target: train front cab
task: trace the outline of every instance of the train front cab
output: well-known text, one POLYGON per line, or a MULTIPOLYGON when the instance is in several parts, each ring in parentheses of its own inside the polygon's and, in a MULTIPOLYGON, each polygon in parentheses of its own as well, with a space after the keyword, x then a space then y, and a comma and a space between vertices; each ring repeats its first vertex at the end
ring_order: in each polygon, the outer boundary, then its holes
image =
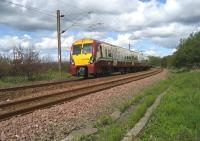
POLYGON ((72 75, 77 76, 81 76, 88 77, 88 74, 95 74, 96 71, 94 65, 96 64, 94 64, 96 53, 96 49, 94 40, 90 39, 83 39, 78 41, 77 41, 72 45, 70 57, 70 70, 72 75))

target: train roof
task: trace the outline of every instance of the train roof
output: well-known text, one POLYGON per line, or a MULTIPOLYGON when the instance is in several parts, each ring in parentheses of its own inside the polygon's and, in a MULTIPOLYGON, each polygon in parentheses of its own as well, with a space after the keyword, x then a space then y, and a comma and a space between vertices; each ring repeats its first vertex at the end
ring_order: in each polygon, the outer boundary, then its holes
MULTIPOLYGON (((136 53, 141 53, 139 52, 130 50, 126 48, 115 45, 113 45, 109 43, 103 42, 105 41, 100 41, 95 39, 89 38, 84 38, 80 39, 74 42, 72 45, 76 45, 86 43, 86 44, 89 43, 93 43, 95 41, 99 43, 101 43, 113 46, 113 47, 117 47, 122 48, 129 51, 136 53)), ((145 56, 144 53, 143 55, 145 56)))
POLYGON ((88 38, 84 38, 80 39, 74 42, 72 45, 76 45, 86 43, 84 44, 89 43, 93 43, 94 41, 94 39, 88 38))

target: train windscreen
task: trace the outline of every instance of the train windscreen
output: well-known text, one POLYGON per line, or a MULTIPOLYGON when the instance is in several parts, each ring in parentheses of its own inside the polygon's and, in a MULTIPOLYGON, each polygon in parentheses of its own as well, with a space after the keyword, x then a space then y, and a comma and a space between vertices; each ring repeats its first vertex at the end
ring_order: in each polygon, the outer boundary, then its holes
POLYGON ((73 55, 80 54, 81 54, 81 45, 74 45, 73 48, 73 54, 72 52, 73 55))
POLYGON ((92 44, 83 44, 83 48, 82 53, 92 53, 92 44))

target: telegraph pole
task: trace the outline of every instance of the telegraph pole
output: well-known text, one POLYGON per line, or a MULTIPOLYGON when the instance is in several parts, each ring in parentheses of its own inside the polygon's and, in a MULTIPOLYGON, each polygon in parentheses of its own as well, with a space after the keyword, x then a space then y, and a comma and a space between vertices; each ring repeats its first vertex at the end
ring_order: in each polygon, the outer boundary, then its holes
POLYGON ((129 44, 129 50, 131 50, 131 44, 129 42, 128 46, 129 44))
POLYGON ((60 14, 60 10, 57 10, 57 34, 58 48, 58 66, 60 74, 60 78, 62 78, 62 66, 61 51, 61 40, 60 25, 60 19, 61 15, 60 14))

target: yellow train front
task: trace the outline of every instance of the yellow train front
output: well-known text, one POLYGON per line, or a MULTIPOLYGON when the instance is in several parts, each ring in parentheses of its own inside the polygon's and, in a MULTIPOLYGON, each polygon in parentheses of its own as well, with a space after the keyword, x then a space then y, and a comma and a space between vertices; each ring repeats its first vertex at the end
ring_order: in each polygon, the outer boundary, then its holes
POLYGON ((72 75, 77 76, 81 76, 88 77, 89 74, 95 76, 101 74, 109 74, 113 72, 122 72, 120 73, 133 72, 143 70, 150 68, 150 67, 147 62, 148 62, 148 57, 146 57, 138 52, 131 51, 127 49, 107 43, 89 38, 84 38, 77 41, 76 41, 72 44, 70 56, 70 71, 72 75))
POLYGON ((84 39, 79 40, 75 42, 74 42, 71 48, 70 61, 70 71, 72 75, 77 76, 81 76, 88 77, 88 74, 95 74, 96 72, 94 66, 94 61, 96 54, 96 46, 94 41, 95 40, 86 38, 84 39))

